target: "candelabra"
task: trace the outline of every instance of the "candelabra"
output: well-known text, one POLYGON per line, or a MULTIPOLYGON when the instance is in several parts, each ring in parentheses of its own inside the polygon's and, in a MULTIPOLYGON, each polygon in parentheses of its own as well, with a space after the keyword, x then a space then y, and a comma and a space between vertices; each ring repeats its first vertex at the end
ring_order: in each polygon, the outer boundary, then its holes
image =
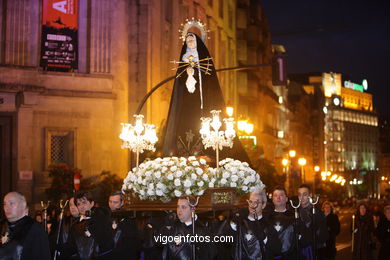
POLYGON ((233 138, 235 137, 236 133, 234 129, 234 118, 224 118, 223 121, 225 122, 226 130, 224 131, 219 131, 222 125, 219 116, 220 110, 211 110, 212 118, 208 117, 204 118, 201 118, 202 126, 200 132, 202 139, 203 144, 206 149, 212 147, 216 152, 216 160, 217 170, 219 167, 219 150, 222 150, 224 146, 233 147, 233 138))
POLYGON ((143 153, 145 149, 146 150, 155 151, 154 145, 158 140, 156 133, 156 127, 151 124, 143 124, 143 120, 144 116, 142 115, 134 115, 135 119, 135 123, 134 126, 130 124, 126 123, 122 123, 122 131, 119 137, 123 141, 122 148, 128 148, 132 150, 132 151, 136 153, 136 164, 137 170, 139 163, 139 153, 143 153))

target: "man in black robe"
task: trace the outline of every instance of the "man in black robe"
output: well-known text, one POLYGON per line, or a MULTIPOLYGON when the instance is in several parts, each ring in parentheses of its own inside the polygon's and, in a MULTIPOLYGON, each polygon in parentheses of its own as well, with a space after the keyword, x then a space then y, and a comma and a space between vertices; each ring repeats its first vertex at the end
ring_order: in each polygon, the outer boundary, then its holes
POLYGON ((47 234, 43 230, 41 224, 40 224, 27 215, 28 211, 26 200, 24 196, 18 192, 13 191, 5 195, 4 200, 4 211, 6 218, 6 220, 0 222, 0 233, 1 237, 0 246, 0 259, 31 260, 31 259, 50 260, 50 252, 47 234))
POLYGON ((275 208, 268 213, 266 218, 268 222, 276 231, 278 235, 279 240, 281 244, 281 250, 273 255, 274 259, 291 260, 296 260, 297 256, 301 259, 301 255, 297 251, 297 241, 299 238, 299 230, 298 223, 296 223, 294 219, 294 215, 293 211, 287 208, 287 200, 288 202, 287 192, 284 187, 278 186, 273 189, 272 195, 272 201, 275 208))
POLYGON ((69 257, 76 255, 80 259, 111 259, 113 247, 113 243, 109 213, 100 208, 96 207, 93 199, 91 193, 82 191, 77 193, 74 197, 80 216, 79 220, 75 223, 71 227, 67 243, 61 248, 61 259, 69 259, 69 257))
MULTIPOLYGON (((193 259, 193 253, 195 253, 195 258, 204 260, 213 259, 215 255, 215 248, 212 242, 212 238, 204 224, 198 219, 197 215, 195 215, 195 234, 193 234, 192 212, 193 210, 187 198, 178 198, 177 213, 178 218, 170 225, 163 226, 157 236, 161 239, 158 241, 154 241, 164 246, 163 247, 163 252, 162 259, 179 260, 188 260, 193 259), (166 240, 169 238, 176 238, 172 241, 166 240)), ((191 205, 194 201, 190 197, 191 205)))
POLYGON ((124 203, 124 196, 122 192, 118 191, 111 194, 109 198, 109 205, 111 212, 112 234, 113 232, 114 245, 113 256, 117 259, 136 259, 136 254, 139 247, 139 243, 137 237, 137 228, 135 218, 131 218, 128 213, 122 210, 124 203))
POLYGON ((263 216, 262 211, 265 208, 267 200, 265 192, 260 190, 258 190, 251 193, 248 200, 248 213, 243 217, 237 216, 229 223, 225 222, 221 228, 220 234, 227 236, 234 236, 232 258, 234 259, 269 260, 275 259, 272 257, 281 250, 281 244, 277 232, 267 221, 263 216))
POLYGON ((301 203, 299 210, 299 214, 301 223, 300 228, 301 226, 300 234, 301 232, 300 244, 301 252, 307 260, 313 260, 318 254, 318 249, 324 248, 329 235, 328 232, 325 215, 320 209, 316 208, 314 209, 315 213, 313 216, 313 206, 310 202, 310 197, 312 197, 311 190, 309 186, 303 183, 298 189, 298 197, 301 203))

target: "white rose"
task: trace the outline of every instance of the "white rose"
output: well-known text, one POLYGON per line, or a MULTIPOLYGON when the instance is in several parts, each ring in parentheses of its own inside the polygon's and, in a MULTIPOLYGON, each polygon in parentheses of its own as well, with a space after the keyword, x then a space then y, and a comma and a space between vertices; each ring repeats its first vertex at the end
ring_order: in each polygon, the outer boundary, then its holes
POLYGON ((164 193, 160 190, 156 190, 156 195, 158 196, 162 196, 163 194, 164 193))
POLYGON ((248 178, 245 178, 243 182, 244 186, 245 185, 249 184, 249 182, 248 178))
POLYGON ((165 172, 169 169, 168 168, 164 166, 165 167, 162 167, 161 171, 164 172, 165 172))
POLYGON ((230 187, 237 187, 237 183, 233 182, 231 182, 230 185, 230 187))
POLYGON ((175 172, 177 170, 177 166, 173 165, 175 166, 173 166, 169 169, 173 172, 175 172))
POLYGON ((151 177, 152 172, 150 171, 146 171, 145 174, 145 176, 149 177, 150 175, 151 177))
POLYGON ((143 180, 143 179, 140 175, 137 180, 138 183, 141 184, 143 180))
POLYGON ((149 189, 154 189, 154 184, 153 183, 149 183, 148 188, 149 189))
POLYGON ((199 196, 203 195, 204 194, 204 190, 200 190, 197 194, 199 196))
POLYGON ((178 191, 179 190, 174 190, 174 193, 176 197, 181 197, 182 196, 182 192, 178 191))
POLYGON ((196 167, 200 166, 200 165, 198 161, 194 161, 193 160, 192 165, 196 167))
POLYGON ((237 182, 238 178, 238 176, 236 175, 232 175, 231 178, 232 183, 233 182, 237 182))
POLYGON ((208 175, 207 174, 203 174, 202 177, 203 180, 207 181, 208 179, 208 175))
POLYGON ((225 185, 227 182, 228 181, 224 178, 222 178, 220 182, 221 182, 222 185, 225 185))
POLYGON ((196 184, 200 187, 202 187, 204 184, 204 182, 202 181, 200 181, 196 184))
POLYGON ((209 188, 214 188, 214 182, 210 182, 209 184, 209 188))
POLYGON ((145 191, 144 190, 140 190, 139 192, 143 197, 145 195, 145 191))
POLYGON ((154 176, 158 179, 161 178, 161 174, 158 170, 158 172, 154 172, 154 176))
POLYGON ((191 156, 187 159, 190 161, 192 161, 196 160, 196 157, 195 156, 191 156))
POLYGON ((190 189, 186 189, 186 192, 185 190, 186 195, 191 195, 192 193, 190 189))
POLYGON ((147 195, 151 196, 155 195, 155 194, 154 190, 148 189, 147 194, 147 195))
POLYGON ((177 171, 175 175, 178 179, 179 178, 183 175, 183 172, 181 171, 177 171))
POLYGON ((206 160, 202 158, 199 159, 200 164, 205 165, 206 164, 206 160))
POLYGON ((178 165, 181 167, 187 166, 186 165, 186 161, 180 161, 182 162, 178 165))
POLYGON ((163 161, 162 165, 165 166, 169 166, 169 162, 167 161, 163 161))
POLYGON ((243 186, 240 188, 244 191, 247 191, 248 189, 248 187, 247 186, 243 186))
POLYGON ((231 175, 226 171, 224 171, 222 175, 222 177, 226 179, 227 178, 231 175))
POLYGON ((169 180, 173 180, 174 177, 172 173, 169 173, 167 176, 168 181, 169 180))
POLYGON ((156 186, 157 188, 158 189, 164 190, 165 189, 165 185, 163 183, 159 182, 159 184, 158 182, 156 186))
POLYGON ((184 182, 184 187, 190 187, 191 185, 191 181, 188 179, 187 178, 184 182))
POLYGON ((181 185, 181 181, 179 179, 175 179, 174 182, 175 187, 176 186, 180 186, 181 185))
POLYGON ((196 180, 197 179, 197 175, 193 173, 191 175, 191 179, 196 180))

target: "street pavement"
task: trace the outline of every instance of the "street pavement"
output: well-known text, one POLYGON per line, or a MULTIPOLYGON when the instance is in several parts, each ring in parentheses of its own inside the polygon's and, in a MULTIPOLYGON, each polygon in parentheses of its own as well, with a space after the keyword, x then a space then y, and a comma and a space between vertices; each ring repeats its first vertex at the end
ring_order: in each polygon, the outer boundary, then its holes
POLYGON ((347 260, 352 259, 351 246, 351 234, 350 230, 351 228, 352 214, 354 213, 354 209, 352 208, 342 208, 336 213, 338 216, 340 221, 341 229, 340 234, 337 236, 336 241, 336 245, 337 251, 336 260, 347 260))

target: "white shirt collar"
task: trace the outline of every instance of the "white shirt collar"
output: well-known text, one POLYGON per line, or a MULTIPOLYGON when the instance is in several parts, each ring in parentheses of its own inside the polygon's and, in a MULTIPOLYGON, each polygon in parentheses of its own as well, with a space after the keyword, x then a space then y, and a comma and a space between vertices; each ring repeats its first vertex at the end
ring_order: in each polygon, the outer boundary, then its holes
MULTIPOLYGON (((192 224, 192 220, 191 220, 187 222, 185 222, 183 223, 187 226, 190 226, 192 224)), ((195 213, 195 221, 196 221, 198 217, 197 216, 195 213)))
POLYGON ((86 217, 88 216, 81 215, 79 221, 80 222, 84 220, 87 220, 91 218, 92 217, 86 217))
MULTIPOLYGON (((247 219, 248 217, 248 220, 253 221, 255 221, 255 219, 252 215, 248 215, 247 219)), ((264 216, 261 215, 259 216, 257 216, 257 220, 263 219, 261 218, 264 216)))
POLYGON ((275 208, 274 211, 275 212, 283 213, 287 211, 287 208, 285 208, 285 209, 281 211, 277 211, 275 208))

